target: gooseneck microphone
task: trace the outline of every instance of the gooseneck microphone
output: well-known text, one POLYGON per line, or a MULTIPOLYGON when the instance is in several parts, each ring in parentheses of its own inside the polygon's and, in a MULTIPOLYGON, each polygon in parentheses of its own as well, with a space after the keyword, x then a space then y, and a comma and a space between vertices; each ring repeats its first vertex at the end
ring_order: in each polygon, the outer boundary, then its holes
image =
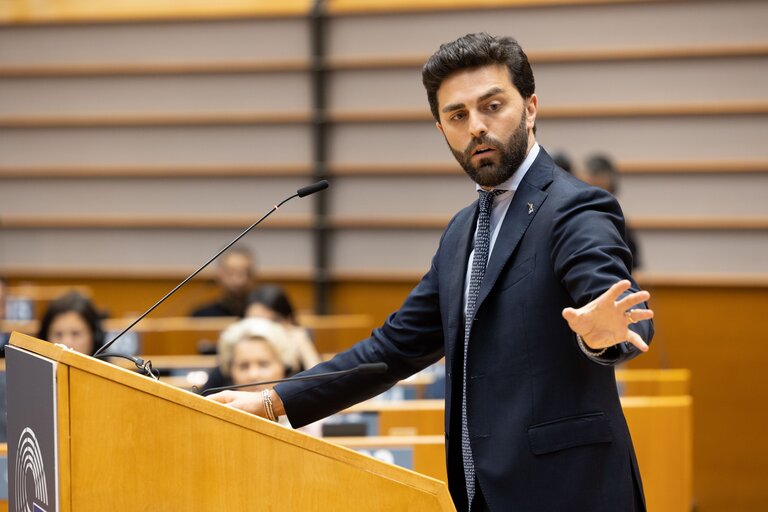
POLYGON ((166 300, 185 284, 199 273, 228 249, 242 238, 280 207, 290 200, 296 197, 305 197, 319 191, 326 189, 329 183, 325 180, 321 180, 311 185, 300 188, 296 193, 288 197, 275 206, 268 212, 241 233, 200 267, 181 282, 157 302, 141 315, 120 333, 94 353, 92 357, 108 357, 112 354, 102 354, 108 348, 166 300))
POLYGON ((308 196, 322 190, 325 190, 329 185, 326 180, 322 180, 313 184, 306 186, 302 188, 298 189, 296 195, 301 198, 308 196))
POLYGON ((307 375, 302 375, 269 381, 264 381, 234 385, 211 388, 206 390, 201 393, 202 397, 213 393, 222 391, 262 385, 275 384, 286 382, 308 380, 318 379, 341 376, 355 373, 364 374, 374 374, 385 373, 388 369, 387 363, 363 363, 351 369, 329 372, 307 375))

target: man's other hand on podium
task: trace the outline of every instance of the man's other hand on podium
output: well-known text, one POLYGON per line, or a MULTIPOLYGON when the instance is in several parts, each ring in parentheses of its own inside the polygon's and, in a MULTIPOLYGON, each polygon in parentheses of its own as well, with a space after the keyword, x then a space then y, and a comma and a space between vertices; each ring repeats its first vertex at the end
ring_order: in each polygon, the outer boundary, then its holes
MULTIPOLYGON (((270 419, 265 403, 265 398, 262 391, 255 392, 226 390, 209 396, 210 399, 220 403, 261 417, 270 419)), ((275 418, 285 414, 283 403, 279 396, 273 389, 266 390, 270 397, 275 418)))

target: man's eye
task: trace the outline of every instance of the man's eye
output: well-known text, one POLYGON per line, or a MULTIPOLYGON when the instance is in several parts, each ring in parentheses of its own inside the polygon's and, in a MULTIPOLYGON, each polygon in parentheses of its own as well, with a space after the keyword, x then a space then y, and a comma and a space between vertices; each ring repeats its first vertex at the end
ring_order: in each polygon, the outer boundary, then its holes
POLYGON ((451 115, 451 120, 458 121, 462 120, 465 118, 465 114, 463 113, 457 113, 452 116, 451 115))
POLYGON ((499 103, 492 103, 488 105, 487 109, 491 111, 496 111, 500 109, 501 108, 501 104, 499 103))

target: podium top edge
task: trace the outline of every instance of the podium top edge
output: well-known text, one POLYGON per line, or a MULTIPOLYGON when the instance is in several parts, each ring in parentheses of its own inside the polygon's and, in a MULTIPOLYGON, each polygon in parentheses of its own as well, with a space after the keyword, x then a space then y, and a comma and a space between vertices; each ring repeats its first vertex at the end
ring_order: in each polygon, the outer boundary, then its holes
POLYGON ((13 331, 9 341, 9 345, 26 350, 55 361, 60 361, 66 352, 70 351, 62 346, 44 341, 29 335, 17 331, 13 331))

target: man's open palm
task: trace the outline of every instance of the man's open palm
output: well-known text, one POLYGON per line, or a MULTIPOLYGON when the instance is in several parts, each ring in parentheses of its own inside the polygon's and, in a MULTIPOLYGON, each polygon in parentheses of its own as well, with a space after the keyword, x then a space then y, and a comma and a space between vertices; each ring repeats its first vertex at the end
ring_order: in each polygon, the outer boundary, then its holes
POLYGON ((618 300, 619 296, 630 288, 631 284, 629 280, 622 280, 615 284, 599 297, 579 309, 565 308, 562 313, 572 330, 581 336, 590 349, 599 350, 627 341, 643 352, 648 351, 648 346, 639 335, 628 328, 632 323, 653 318, 653 311, 649 309, 630 309, 649 299, 650 295, 647 291, 641 291, 630 294, 618 300))

